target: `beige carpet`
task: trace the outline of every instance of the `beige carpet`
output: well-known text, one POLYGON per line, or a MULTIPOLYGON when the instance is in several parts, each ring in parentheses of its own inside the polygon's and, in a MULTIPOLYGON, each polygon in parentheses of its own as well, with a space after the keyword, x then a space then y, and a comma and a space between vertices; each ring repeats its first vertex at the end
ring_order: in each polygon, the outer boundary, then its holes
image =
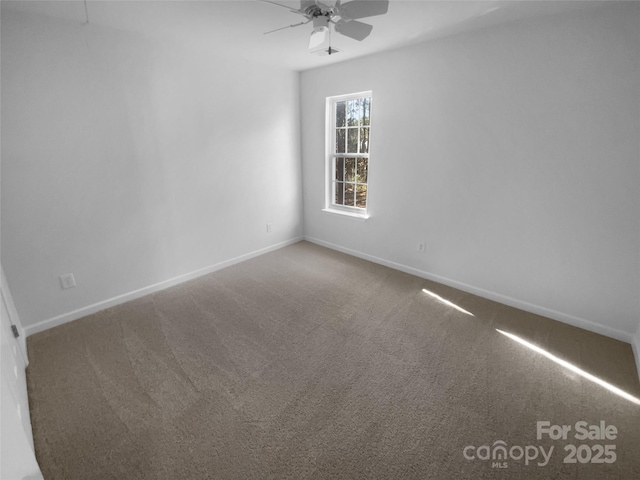
POLYGON ((585 379, 496 331, 508 331, 540 346, 640 398, 640 390, 629 345, 304 242, 299 243, 190 282, 29 337, 28 386, 37 457, 46 480, 131 479, 519 479, 640 479, 640 407, 585 379), (614 463, 563 463, 567 444, 582 445, 581 460, 598 457, 598 445, 615 445, 614 463), (574 440, 575 423, 614 425, 619 432, 615 440, 574 440), (536 421, 573 426, 567 440, 536 439, 536 421), (500 468, 486 457, 486 448, 501 440, 512 454, 500 468), (541 453, 526 464, 518 453, 554 449, 546 466, 541 453), (475 315, 468 315, 421 291, 425 288, 475 315))

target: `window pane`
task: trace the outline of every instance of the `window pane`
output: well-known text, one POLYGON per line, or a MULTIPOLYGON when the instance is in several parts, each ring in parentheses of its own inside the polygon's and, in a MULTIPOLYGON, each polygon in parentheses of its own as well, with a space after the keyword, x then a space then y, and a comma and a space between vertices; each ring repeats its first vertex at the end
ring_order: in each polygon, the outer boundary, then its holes
POLYGON ((361 126, 362 125, 366 125, 366 126, 370 125, 370 111, 371 101, 370 97, 367 97, 362 99, 362 109, 363 113, 361 126))
POLYGON ((346 102, 338 102, 336 105, 336 127, 344 127, 345 125, 346 111, 345 113, 346 106, 346 102))
POLYGON ((336 182, 335 185, 335 198, 334 203, 339 205, 343 205, 344 203, 344 183, 340 182, 336 182))
POLYGON ((337 129, 336 132, 336 149, 335 153, 345 153, 345 138, 346 130, 344 129, 337 129))
POLYGON ((364 158, 357 159, 357 174, 356 181, 359 183, 367 183, 368 179, 368 159, 364 158))
POLYGON ((360 208, 366 208, 367 185, 358 184, 356 188, 356 206, 360 208))
POLYGON ((365 127, 360 129, 360 136, 359 143, 360 141, 359 149, 359 153, 368 153, 369 151, 369 127, 365 127))
POLYGON ((344 181, 344 158, 340 157, 335 159, 336 165, 335 179, 339 181, 344 181))
POLYGON ((356 126, 360 125, 362 113, 360 99, 356 99, 347 101, 347 126, 356 126))
POLYGON ((355 184, 351 183, 346 183, 345 185, 344 200, 344 205, 347 206, 354 206, 355 202, 355 184))
POLYGON ((358 153, 358 128, 348 128, 348 136, 347 153, 358 153))
POLYGON ((345 180, 349 182, 353 182, 355 181, 355 177, 356 171, 355 173, 356 165, 356 159, 352 158, 349 158, 345 159, 345 180))

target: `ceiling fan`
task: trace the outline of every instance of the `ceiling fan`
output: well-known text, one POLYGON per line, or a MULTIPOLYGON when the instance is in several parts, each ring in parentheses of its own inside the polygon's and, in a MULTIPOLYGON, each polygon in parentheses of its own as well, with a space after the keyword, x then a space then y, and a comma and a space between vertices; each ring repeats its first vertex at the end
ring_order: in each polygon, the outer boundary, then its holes
POLYGON ((388 10, 389 0, 352 0, 344 3, 340 0, 300 0, 300 8, 297 10, 290 7, 270 0, 262 0, 263 2, 273 4, 287 9, 291 12, 305 17, 306 21, 273 30, 264 34, 268 34, 285 29, 307 24, 313 22, 313 29, 310 35, 308 48, 311 53, 324 54, 330 55, 338 51, 330 46, 330 24, 333 24, 336 32, 358 41, 363 41, 371 32, 374 26, 356 20, 364 18, 386 14, 388 10))

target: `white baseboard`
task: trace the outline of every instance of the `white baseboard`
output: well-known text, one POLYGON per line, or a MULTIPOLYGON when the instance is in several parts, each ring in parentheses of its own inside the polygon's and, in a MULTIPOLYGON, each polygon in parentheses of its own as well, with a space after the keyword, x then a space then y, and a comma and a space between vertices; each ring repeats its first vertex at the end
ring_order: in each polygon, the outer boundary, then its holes
POLYGON ((97 312, 165 289, 196 278, 216 271, 255 257, 284 247, 299 242, 305 238, 300 236, 274 245, 250 252, 246 254, 188 273, 145 287, 80 308, 39 322, 25 327, 24 328, 26 336, 41 332, 97 312))
MULTIPOLYGON (((316 244, 404 272, 449 286, 499 303, 565 323, 628 343, 633 344, 633 335, 629 333, 588 320, 541 306, 536 305, 517 299, 435 274, 347 248, 324 241, 316 238, 305 236, 305 240, 316 244)), ((636 361, 639 362, 640 345, 636 345, 636 361)))

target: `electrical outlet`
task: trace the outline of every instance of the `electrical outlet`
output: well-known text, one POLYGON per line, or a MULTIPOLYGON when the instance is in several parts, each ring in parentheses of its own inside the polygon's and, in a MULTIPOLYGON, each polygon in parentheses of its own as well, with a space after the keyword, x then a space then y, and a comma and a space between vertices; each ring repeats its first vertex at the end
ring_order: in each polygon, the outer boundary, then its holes
POLYGON ((422 242, 418 244, 417 249, 418 252, 424 253, 426 248, 424 242, 422 242))
POLYGON ((267 223, 266 226, 267 231, 269 234, 272 230, 272 225, 271 223, 267 223))
POLYGON ((74 275, 71 272, 70 274, 66 274, 59 277, 62 290, 63 289, 67 289, 72 288, 76 286, 74 275))

